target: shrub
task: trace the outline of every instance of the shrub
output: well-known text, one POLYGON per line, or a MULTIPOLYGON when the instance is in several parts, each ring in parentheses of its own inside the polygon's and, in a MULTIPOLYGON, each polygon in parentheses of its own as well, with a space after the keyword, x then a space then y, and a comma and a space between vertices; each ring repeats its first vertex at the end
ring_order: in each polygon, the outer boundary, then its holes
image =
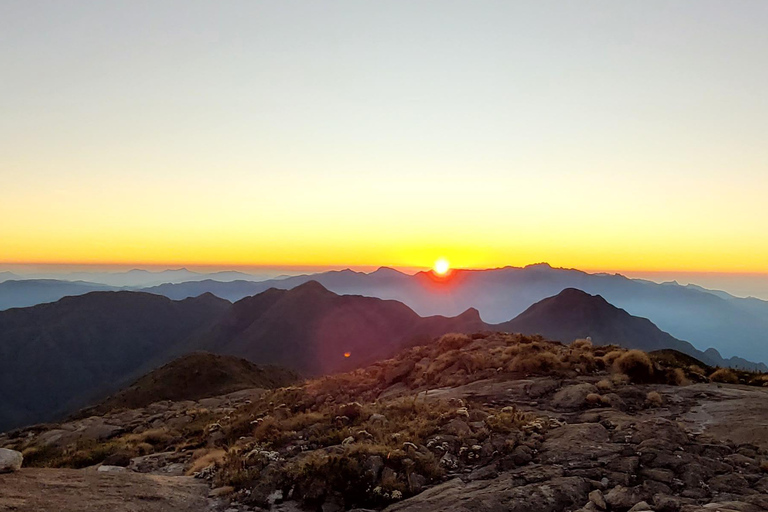
POLYGON ((604 364, 606 368, 610 368, 617 359, 625 353, 623 350, 611 350, 600 357, 604 364))
POLYGON ((602 404, 602 398, 599 394, 595 393, 589 393, 585 398, 586 403, 590 405, 595 405, 602 404))
POLYGON ((532 421, 532 416, 528 414, 510 407, 511 411, 506 408, 500 412, 488 416, 484 421, 491 431, 502 434, 508 434, 512 432, 520 430, 524 426, 532 421))
POLYGON ((522 352, 515 357, 510 365, 509 370, 515 372, 519 372, 528 374, 533 373, 545 373, 554 372, 562 369, 562 364, 560 360, 553 352, 528 353, 522 352))
POLYGON ((187 471, 187 475, 191 476, 212 465, 222 465, 227 454, 226 451, 219 449, 202 449, 194 452, 190 465, 187 471))
POLYGON ((721 368, 712 373, 708 378, 713 382, 725 383, 734 384, 738 384, 739 380, 735 372, 730 369, 726 368, 721 368))
POLYGON ((652 391, 647 394, 646 399, 647 404, 652 407, 659 407, 663 405, 663 398, 657 391, 652 391))
POLYGON ((628 384, 629 384, 630 380, 628 376, 626 374, 620 373, 616 373, 611 376, 611 381, 614 385, 615 386, 622 386, 628 384))
POLYGON ((672 385, 679 386, 684 386, 690 384, 690 382, 687 378, 684 371, 680 368, 676 368, 667 372, 667 382, 672 385))
POLYGON ((27 448, 22 451, 24 467, 59 467, 58 461, 62 460, 63 454, 62 449, 51 445, 41 445, 27 448))
POLYGON ((593 345, 591 341, 586 339, 577 339, 571 344, 571 348, 575 350, 590 350, 593 345))
POLYGON ((638 350, 630 350, 621 354, 613 363, 613 367, 616 372, 629 376, 630 381, 638 383, 647 382, 651 382, 653 375, 653 366, 651 360, 645 352, 638 350))
POLYGON ((464 334, 454 333, 450 333, 444 335, 440 337, 437 343, 440 348, 444 350, 454 350, 459 349, 465 346, 471 342, 472 338, 464 334))
POLYGON ((610 380, 606 379, 601 379, 596 385, 596 386, 598 390, 603 392, 607 391, 612 390, 614 386, 612 382, 610 380))

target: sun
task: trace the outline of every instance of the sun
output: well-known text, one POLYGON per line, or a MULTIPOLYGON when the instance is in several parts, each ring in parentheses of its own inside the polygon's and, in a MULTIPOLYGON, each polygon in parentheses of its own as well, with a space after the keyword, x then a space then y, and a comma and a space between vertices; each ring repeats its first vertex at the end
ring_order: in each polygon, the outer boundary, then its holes
POLYGON ((435 262, 434 267, 434 271, 436 274, 443 275, 449 271, 450 267, 448 260, 444 258, 440 258, 435 262))

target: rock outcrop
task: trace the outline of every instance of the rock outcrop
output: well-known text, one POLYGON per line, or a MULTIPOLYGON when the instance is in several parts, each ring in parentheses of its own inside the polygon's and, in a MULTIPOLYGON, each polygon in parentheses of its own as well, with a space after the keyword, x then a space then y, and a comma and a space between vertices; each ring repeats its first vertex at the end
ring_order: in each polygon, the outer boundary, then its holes
POLYGON ((21 469, 23 461, 23 457, 21 453, 17 451, 3 448, 0 448, 0 473, 5 473, 17 471, 21 469))

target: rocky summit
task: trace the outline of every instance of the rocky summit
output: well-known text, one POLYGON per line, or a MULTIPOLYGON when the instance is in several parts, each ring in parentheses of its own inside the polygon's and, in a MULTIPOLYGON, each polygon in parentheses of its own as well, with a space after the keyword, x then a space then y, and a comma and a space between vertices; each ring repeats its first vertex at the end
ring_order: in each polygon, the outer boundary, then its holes
POLYGON ((0 446, 24 455, 24 468, 0 476, 0 510, 82 510, 88 505, 114 510, 329 511, 349 510, 515 512, 606 511, 704 512, 713 510, 750 512, 768 510, 768 390, 762 374, 712 368, 674 351, 648 353, 578 340, 570 345, 522 335, 483 332, 472 335, 445 335, 429 344, 404 350, 394 358, 360 369, 273 390, 253 389, 197 400, 160 401, 138 408, 114 408, 102 414, 16 430, 0 436, 0 446))

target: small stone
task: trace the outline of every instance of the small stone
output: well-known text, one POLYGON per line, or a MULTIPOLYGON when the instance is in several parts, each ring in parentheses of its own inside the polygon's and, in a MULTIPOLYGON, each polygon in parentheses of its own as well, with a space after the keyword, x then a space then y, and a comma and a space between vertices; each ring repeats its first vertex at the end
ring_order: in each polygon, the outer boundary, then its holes
POLYGON ((603 494, 598 488, 589 493, 589 498, 590 502, 594 503, 599 509, 603 510, 607 510, 607 505, 604 498, 603 494))
POLYGON ((643 501, 636 503, 630 510, 629 508, 629 512, 645 512, 650 511, 652 512, 653 510, 647 502, 643 501))
POLYGON ((120 466, 108 465, 100 465, 97 470, 99 472, 109 473, 120 472, 124 472, 128 470, 124 467, 120 466))
POLYGON ((212 489, 209 493, 209 497, 220 497, 228 495, 234 492, 234 487, 230 486, 223 486, 216 488, 212 489))

